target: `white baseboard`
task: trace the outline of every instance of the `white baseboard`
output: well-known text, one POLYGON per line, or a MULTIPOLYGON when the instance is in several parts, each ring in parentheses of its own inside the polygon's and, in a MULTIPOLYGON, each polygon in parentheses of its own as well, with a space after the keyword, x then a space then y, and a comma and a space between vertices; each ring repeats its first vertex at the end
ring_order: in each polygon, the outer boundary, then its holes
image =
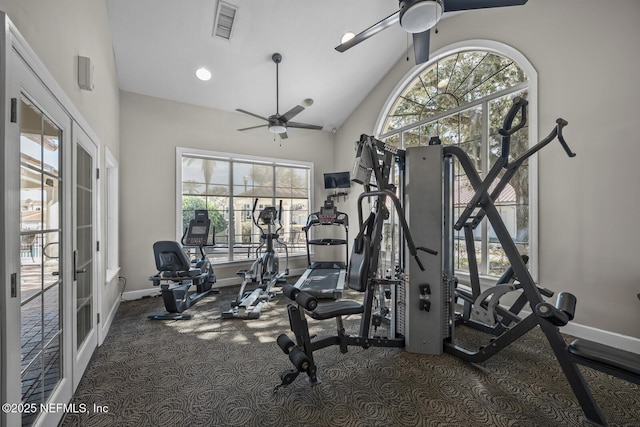
MULTIPOLYGON (((580 324, 574 322, 570 322, 565 326, 560 328, 560 332, 566 334, 579 338, 599 343, 638 354, 640 354, 640 339, 633 337, 580 324)), ((531 311, 522 310, 519 316, 523 318, 531 314, 531 311)), ((503 307, 507 309, 508 307, 503 307)))
POLYGON ((584 325, 571 322, 562 328, 561 327, 561 332, 577 337, 607 345, 616 348, 640 354, 640 339, 633 337, 623 335, 613 332, 607 331, 584 325))
POLYGON ((109 331, 111 325, 114 319, 120 304, 121 300, 117 298, 114 303, 109 312, 108 316, 101 322, 100 329, 98 346, 101 346, 105 339, 109 331))
MULTIPOLYGON (((572 321, 565 326, 560 328, 561 333, 567 334, 575 337, 592 341, 616 348, 639 354, 640 354, 640 339, 635 337, 627 336, 617 333, 600 329, 593 327, 576 323, 572 321)), ((519 315, 522 319, 532 313, 527 310, 522 310, 519 315)), ((501 305, 504 309, 509 310, 508 306, 501 305)))
POLYGON ((154 288, 143 289, 141 290, 129 291, 122 293, 121 298, 119 298, 123 301, 129 301, 136 300, 148 297, 159 296, 161 293, 159 288, 154 287, 154 288))

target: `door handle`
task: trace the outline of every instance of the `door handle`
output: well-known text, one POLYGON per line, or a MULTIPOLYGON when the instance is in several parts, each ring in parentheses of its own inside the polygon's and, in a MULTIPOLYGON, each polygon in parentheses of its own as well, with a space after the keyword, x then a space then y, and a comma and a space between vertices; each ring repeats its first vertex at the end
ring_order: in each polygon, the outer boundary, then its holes
POLYGON ((77 279, 78 270, 77 269, 77 250, 74 250, 73 253, 73 280, 76 281, 77 279))
POLYGON ((74 249, 73 254, 73 269, 74 273, 73 280, 76 281, 77 279, 77 275, 80 273, 86 273, 87 269, 86 268, 80 269, 77 268, 77 263, 78 251, 74 249))

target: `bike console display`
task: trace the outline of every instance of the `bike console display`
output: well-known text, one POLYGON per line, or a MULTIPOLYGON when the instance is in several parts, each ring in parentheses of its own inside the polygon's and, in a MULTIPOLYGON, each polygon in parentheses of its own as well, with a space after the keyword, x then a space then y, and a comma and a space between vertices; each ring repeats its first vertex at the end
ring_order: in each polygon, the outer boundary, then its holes
POLYGON ((259 214, 259 218, 265 226, 266 225, 274 225, 277 218, 278 212, 274 206, 266 206, 259 214))
POLYGON ((211 223, 206 210, 195 210, 195 218, 191 220, 183 238, 183 245, 188 246, 206 246, 208 240, 211 223))

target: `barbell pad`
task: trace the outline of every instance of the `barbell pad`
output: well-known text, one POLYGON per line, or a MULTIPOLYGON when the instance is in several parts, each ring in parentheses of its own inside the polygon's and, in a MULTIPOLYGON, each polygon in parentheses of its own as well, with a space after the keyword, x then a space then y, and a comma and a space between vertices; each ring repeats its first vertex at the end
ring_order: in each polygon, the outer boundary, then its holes
POLYGON ((300 291, 299 289, 294 286, 289 284, 286 284, 282 286, 282 291, 285 296, 294 301, 296 300, 296 297, 300 291))
POLYGON ((317 299, 312 295, 306 292, 299 292, 295 298, 296 302, 306 310, 311 311, 315 310, 318 304, 317 299))
POLYGON ((289 358, 292 363, 298 371, 303 372, 307 371, 310 367, 311 361, 307 355, 303 351, 296 347, 294 347, 289 354, 289 358))
POLYGON ((282 334, 278 336, 277 340, 277 344, 282 350, 285 354, 289 354, 292 348, 295 347, 295 343, 285 334, 282 334))

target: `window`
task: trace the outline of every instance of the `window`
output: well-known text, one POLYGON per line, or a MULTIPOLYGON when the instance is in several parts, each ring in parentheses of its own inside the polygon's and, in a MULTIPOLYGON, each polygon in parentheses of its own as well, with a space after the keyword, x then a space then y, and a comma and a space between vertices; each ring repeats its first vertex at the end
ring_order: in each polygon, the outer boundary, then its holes
MULTIPOLYGON (((290 255, 306 253, 303 227, 309 214, 311 187, 312 165, 308 163, 260 158, 177 148, 178 233, 180 237, 197 210, 207 209, 215 235, 215 247, 208 249, 211 259, 220 262, 241 261, 255 258, 255 251, 260 242, 260 231, 252 221, 252 210, 256 202, 255 218, 265 206, 279 207, 282 202, 280 241, 286 244, 290 255)), ((284 249, 275 244, 277 252, 284 254, 284 249)))
POLYGON ((105 197, 106 217, 106 283, 110 283, 119 272, 118 241, 118 195, 119 191, 118 174, 118 162, 106 146, 105 147, 106 181, 105 197))
MULTIPOLYGON (((532 86, 530 74, 535 73, 520 54, 506 56, 493 50, 485 50, 460 48, 447 55, 442 55, 413 73, 393 98, 379 120, 379 139, 402 148, 428 144, 430 137, 439 136, 443 145, 457 145, 464 149, 476 164, 477 170, 483 177, 500 154, 500 138, 498 131, 514 97, 521 96, 529 99, 531 105, 532 86), (527 70, 520 66, 521 61, 527 65, 527 70), (519 56, 522 60, 516 61, 511 56, 519 56)), ((532 245, 535 235, 531 197, 536 193, 530 188, 535 176, 535 160, 530 159, 529 164, 522 167, 495 203, 521 254, 528 254, 534 263, 532 245)), ((486 219, 475 231, 476 254, 481 276, 500 276, 508 266, 508 259, 486 219)), ((473 190, 467 181, 461 168, 455 165, 454 200, 454 211, 459 215, 473 195, 473 190)), ((511 158, 524 152, 536 135, 526 127, 512 137, 511 158)), ((454 253, 456 270, 467 272, 468 260, 462 231, 455 234, 454 253)), ((528 126, 535 128, 535 114, 530 114, 528 126)))

